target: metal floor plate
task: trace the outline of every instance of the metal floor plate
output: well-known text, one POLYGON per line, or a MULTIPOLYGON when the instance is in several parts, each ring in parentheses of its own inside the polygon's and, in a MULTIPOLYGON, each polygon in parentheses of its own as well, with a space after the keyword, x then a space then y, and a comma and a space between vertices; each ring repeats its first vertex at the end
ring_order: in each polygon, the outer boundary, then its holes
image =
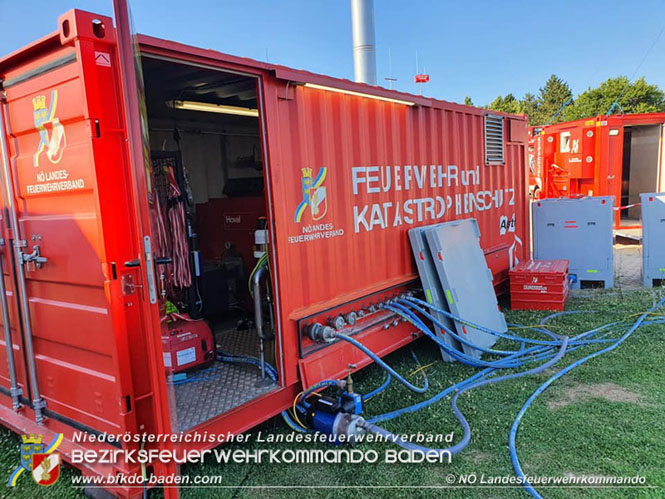
MULTIPOLYGON (((274 383, 267 386, 260 385, 261 377, 260 369, 252 365, 221 362, 216 362, 204 373, 205 379, 185 383, 174 386, 178 431, 186 431, 214 417, 224 413, 272 390, 278 387, 274 383)), ((227 353, 257 357, 258 347, 258 341, 254 332, 250 330, 242 331, 225 331, 216 336, 219 350, 227 353)))
POLYGON ((259 343, 254 329, 240 330, 233 329, 219 332, 215 331, 215 339, 219 351, 236 355, 242 355, 254 357, 258 357, 259 353, 259 343))

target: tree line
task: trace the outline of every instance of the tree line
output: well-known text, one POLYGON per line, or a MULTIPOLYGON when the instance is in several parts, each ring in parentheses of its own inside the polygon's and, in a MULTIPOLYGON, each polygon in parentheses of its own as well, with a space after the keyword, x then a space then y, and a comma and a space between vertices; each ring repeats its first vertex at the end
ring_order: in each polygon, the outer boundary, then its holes
MULTIPOLYGON (((574 98, 571 90, 567 82, 555 75, 551 75, 537 94, 527 92, 520 100, 510 93, 504 96, 500 95, 485 107, 487 109, 517 114, 528 114, 530 125, 543 125, 586 118, 606 114, 612 109, 612 114, 644 113, 665 111, 665 93, 656 85, 647 83, 644 77, 631 82, 624 76, 608 79, 595 88, 590 87, 574 98)), ((468 105, 473 105, 470 97, 466 97, 464 103, 468 105)))

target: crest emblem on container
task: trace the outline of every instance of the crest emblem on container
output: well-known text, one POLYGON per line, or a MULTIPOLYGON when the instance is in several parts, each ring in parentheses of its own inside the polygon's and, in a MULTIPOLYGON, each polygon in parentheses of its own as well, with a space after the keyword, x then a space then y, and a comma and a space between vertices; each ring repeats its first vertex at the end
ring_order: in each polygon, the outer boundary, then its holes
POLYGON ((22 435, 22 443, 20 449, 20 464, 12 473, 8 482, 8 487, 15 487, 18 479, 24 471, 31 472, 34 480, 40 485, 47 486, 51 485, 56 482, 59 477, 60 471, 60 456, 53 453, 61 443, 63 439, 63 434, 55 434, 54 438, 46 447, 42 442, 42 435, 22 435))
POLYGON ((47 107, 47 97, 43 95, 37 96, 32 100, 33 106, 33 117, 36 129, 39 133, 39 143, 34 158, 33 163, 35 167, 39 167, 40 156, 45 151, 48 159, 51 163, 56 164, 60 162, 66 145, 66 139, 64 127, 56 116, 58 100, 58 91, 54 89, 51 93, 50 103, 47 107))
POLYGON ((38 485, 45 486, 49 486, 55 483, 59 477, 60 473, 60 456, 56 454, 35 453, 32 458, 33 466, 32 475, 34 480, 38 485))
POLYGON ((303 198, 296 210, 294 220, 296 223, 300 223, 304 214, 309 206, 312 218, 315 221, 321 220, 327 213, 328 204, 326 187, 323 185, 327 176, 327 167, 321 167, 318 172, 315 178, 312 177, 313 171, 311 168, 303 168, 301 181, 302 193, 303 198))

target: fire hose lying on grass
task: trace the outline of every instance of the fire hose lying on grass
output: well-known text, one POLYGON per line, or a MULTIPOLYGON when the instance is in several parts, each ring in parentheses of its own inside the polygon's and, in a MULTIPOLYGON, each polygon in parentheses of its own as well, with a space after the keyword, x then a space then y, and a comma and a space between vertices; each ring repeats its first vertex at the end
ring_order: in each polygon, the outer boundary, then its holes
POLYGON ((663 319, 647 320, 648 316, 665 305, 665 295, 650 309, 642 314, 632 324, 625 320, 606 324, 578 334, 572 337, 555 335, 545 327, 547 321, 559 315, 577 313, 581 311, 559 312, 544 318, 539 327, 516 326, 541 333, 550 339, 532 339, 492 330, 465 320, 426 302, 408 295, 404 295, 386 304, 384 308, 408 321, 458 361, 470 366, 482 368, 478 373, 447 388, 429 399, 407 407, 367 419, 362 416, 363 404, 386 389, 393 378, 415 393, 425 393, 429 387, 426 374, 423 388, 413 385, 364 345, 353 338, 329 328, 314 328, 309 332, 312 339, 320 343, 329 343, 337 340, 349 343, 360 350, 387 372, 388 377, 382 385, 365 396, 353 392, 350 380, 324 380, 308 388, 295 398, 292 411, 284 411, 281 416, 293 430, 300 432, 322 432, 352 443, 356 436, 368 432, 379 435, 409 451, 451 456, 463 450, 471 441, 471 427, 458 406, 458 396, 470 390, 512 379, 539 373, 561 361, 568 353, 593 344, 608 345, 574 362, 553 375, 532 394, 519 411, 510 431, 509 448, 514 469, 526 491, 536 498, 542 497, 527 480, 521 468, 516 449, 516 439, 520 421, 534 400, 558 379, 577 367, 592 359, 615 349, 642 325, 665 323, 663 319), (465 432, 460 442, 446 449, 432 449, 408 442, 376 424, 427 407, 452 394, 452 410, 465 432), (519 350, 499 350, 479 347, 470 343, 434 317, 431 313, 437 313, 465 325, 516 343, 519 350), (484 361, 467 355, 451 347, 437 336, 425 323, 421 317, 425 318, 460 342, 501 358, 493 361, 484 361), (500 369, 517 369, 535 363, 539 365, 528 370, 497 376, 500 369), (322 396, 319 392, 328 388, 335 388, 342 393, 337 396, 322 396), (628 326, 625 333, 618 337, 608 337, 613 333, 628 326))

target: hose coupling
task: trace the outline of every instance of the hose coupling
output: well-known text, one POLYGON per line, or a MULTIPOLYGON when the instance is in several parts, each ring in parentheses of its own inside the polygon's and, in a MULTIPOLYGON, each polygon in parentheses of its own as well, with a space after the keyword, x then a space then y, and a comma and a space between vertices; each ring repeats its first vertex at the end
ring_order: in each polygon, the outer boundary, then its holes
POLYGON ((319 323, 315 323, 308 327, 308 334, 310 338, 317 343, 328 343, 332 342, 335 338, 335 331, 332 327, 328 326, 324 326, 319 323))

